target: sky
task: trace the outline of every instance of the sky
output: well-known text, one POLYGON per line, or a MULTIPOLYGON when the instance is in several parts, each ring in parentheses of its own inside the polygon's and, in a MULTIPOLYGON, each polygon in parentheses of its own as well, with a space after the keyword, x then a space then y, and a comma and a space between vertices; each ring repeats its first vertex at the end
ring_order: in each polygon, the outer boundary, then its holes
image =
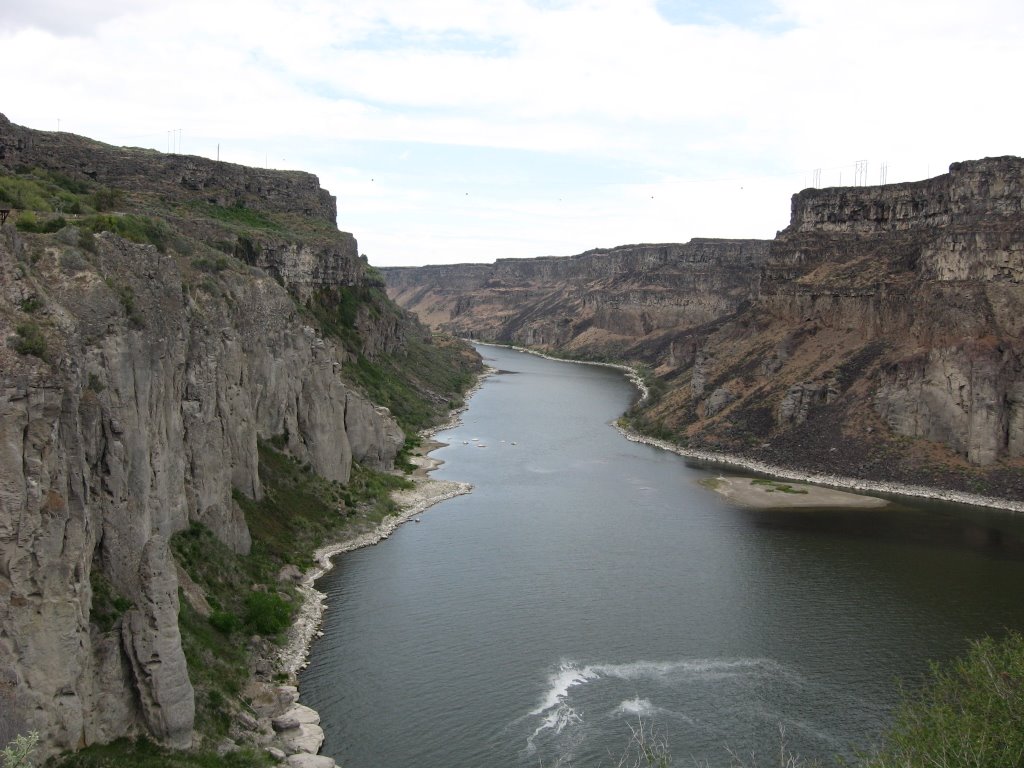
POLYGON ((908 182, 944 173, 951 162, 1024 152, 1024 100, 1018 95, 1024 66, 1024 2, 1008 0, 397 0, 0 0, 0 111, 15 123, 42 130, 68 131, 116 144, 314 173, 338 199, 338 227, 353 233, 372 264, 383 266, 492 261, 497 258, 571 254, 629 243, 683 242, 695 237, 772 237, 788 224, 791 195, 805 187, 908 182))

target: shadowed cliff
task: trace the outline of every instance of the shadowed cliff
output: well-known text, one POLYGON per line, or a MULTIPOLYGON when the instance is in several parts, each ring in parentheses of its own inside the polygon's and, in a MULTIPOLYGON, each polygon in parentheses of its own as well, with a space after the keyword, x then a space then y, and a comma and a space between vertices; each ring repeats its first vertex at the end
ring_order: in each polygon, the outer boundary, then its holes
MULTIPOLYGON (((429 332, 387 299, 379 274, 357 252, 354 237, 335 228, 335 201, 309 173, 263 171, 198 158, 111 147, 79 136, 32 131, 0 118, 0 208, 13 210, 0 232, 0 520, 0 719, 42 733, 46 751, 77 748, 126 736, 147 735, 169 746, 190 747, 211 734, 236 736, 242 705, 210 681, 218 660, 193 641, 195 657, 185 658, 179 593, 189 598, 191 627, 218 642, 244 646, 248 635, 279 632, 256 613, 235 624, 226 601, 242 601, 251 584, 213 604, 176 561, 171 543, 187 532, 197 548, 192 575, 201 574, 212 552, 238 569, 268 574, 303 557, 284 543, 310 544, 356 517, 360 489, 379 483, 366 473, 391 470, 410 433, 445 412, 473 376, 474 355, 434 343, 429 332), (297 523, 257 515, 291 515, 283 493, 292 493, 297 523), (268 491, 266 474, 274 467, 279 481, 268 491), (263 530, 276 540, 256 541, 263 530)), ((271 578, 264 604, 287 615, 294 587, 271 578)))

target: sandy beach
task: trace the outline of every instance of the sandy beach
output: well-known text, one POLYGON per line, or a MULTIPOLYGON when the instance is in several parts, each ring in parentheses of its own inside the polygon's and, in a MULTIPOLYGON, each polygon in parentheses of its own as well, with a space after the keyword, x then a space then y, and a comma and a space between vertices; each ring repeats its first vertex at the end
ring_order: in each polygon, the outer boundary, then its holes
POLYGON ((645 436, 627 429, 618 424, 614 424, 615 428, 628 440, 651 445, 677 454, 684 457, 720 464, 773 476, 781 479, 846 490, 934 499, 976 506, 995 508, 1016 512, 1024 512, 1024 501, 996 498, 926 486, 908 485, 860 479, 828 474, 804 472, 742 457, 686 448, 661 440, 645 436))
MULTIPOLYGON (((835 474, 812 473, 727 454, 686 448, 661 440, 646 436, 625 428, 616 423, 614 427, 628 440, 654 446, 677 454, 684 457, 720 464, 808 484, 812 487, 828 486, 832 488, 844 490, 857 497, 857 491, 933 499, 976 506, 995 508, 1016 512, 1024 512, 1024 501, 1014 500, 924 486, 858 479, 835 474)), ((624 371, 628 379, 640 392, 640 402, 646 401, 649 391, 635 368, 622 364, 570 360, 552 356, 530 349, 514 346, 506 347, 556 361, 615 368, 624 371)), ((467 341, 488 346, 506 346, 471 340, 467 341)))
POLYGON ((714 491, 736 504, 757 509, 826 508, 830 507, 853 508, 877 508, 886 506, 891 503, 881 498, 796 482, 777 481, 740 476, 720 475, 699 481, 701 485, 714 491))

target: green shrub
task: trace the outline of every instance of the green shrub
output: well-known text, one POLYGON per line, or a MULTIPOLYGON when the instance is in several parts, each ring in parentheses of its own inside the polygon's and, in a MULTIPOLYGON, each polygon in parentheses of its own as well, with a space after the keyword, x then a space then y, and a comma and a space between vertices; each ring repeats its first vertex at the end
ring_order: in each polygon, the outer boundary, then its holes
POLYGON ((39 219, 33 211, 24 211, 18 217, 16 223, 16 227, 19 231, 33 233, 40 233, 47 234, 56 232, 67 226, 67 222, 63 217, 59 216, 53 218, 39 219))
POLYGON ((223 611, 213 611, 209 619, 211 625, 220 632, 224 634, 229 635, 237 631, 241 628, 241 622, 238 617, 229 612, 223 611))
POLYGON ((124 201, 124 193, 120 190, 103 187, 93 193, 93 206, 96 210, 101 212, 114 210, 123 205, 124 201))
POLYGON ((22 211, 49 211, 51 208, 46 191, 41 184, 33 180, 9 176, 0 176, 0 201, 22 211))
POLYGON ((90 583, 92 594, 92 600, 90 608, 90 622, 96 626, 101 632, 106 633, 114 629, 118 621, 124 613, 132 607, 132 603, 118 592, 98 567, 94 566, 90 573, 90 583))
POLYGON ((1024 637, 1013 632, 1002 642, 987 638, 974 642, 966 656, 945 667, 933 665, 927 683, 917 693, 905 693, 893 726, 885 737, 883 749, 863 763, 869 768, 912 768, 938 766, 974 766, 978 768, 1001 768, 1024 765, 1024 637))
POLYGON ((87 229, 79 229, 78 244, 82 249, 91 253, 96 253, 97 247, 95 236, 93 232, 87 229))
POLYGON ((80 227, 95 234, 108 231, 126 239, 141 244, 153 244, 161 253, 166 252, 167 246, 173 239, 172 234, 166 225, 162 221, 143 216, 131 214, 120 215, 108 214, 99 214, 81 219, 79 223, 80 227))
POLYGON ((44 306, 42 300, 37 296, 32 296, 21 301, 20 307, 23 312, 32 313, 44 306))
POLYGON ((220 256, 214 259, 204 257, 200 257, 192 260, 192 267, 202 272, 217 273, 225 270, 229 268, 231 263, 227 257, 220 256))
POLYGON ((275 635, 287 628, 291 620, 292 609, 289 603, 275 593, 265 592, 253 592, 246 597, 245 624, 258 634, 263 635, 275 635))
POLYGON ((32 321, 17 325, 16 329, 17 337, 14 343, 14 348, 20 355, 31 355, 43 359, 47 349, 46 339, 38 325, 32 321))
POLYGON ((32 758, 39 741, 39 734, 33 731, 25 735, 20 735, 14 738, 0 753, 3 768, 32 768, 33 762, 32 758))
POLYGON ((276 761, 265 751, 245 748, 220 755, 213 748, 188 751, 177 751, 157 745, 145 739, 134 741, 121 739, 110 743, 92 745, 73 754, 63 756, 56 761, 57 768, 119 768, 124 765, 133 768, 260 768, 275 765, 276 761))

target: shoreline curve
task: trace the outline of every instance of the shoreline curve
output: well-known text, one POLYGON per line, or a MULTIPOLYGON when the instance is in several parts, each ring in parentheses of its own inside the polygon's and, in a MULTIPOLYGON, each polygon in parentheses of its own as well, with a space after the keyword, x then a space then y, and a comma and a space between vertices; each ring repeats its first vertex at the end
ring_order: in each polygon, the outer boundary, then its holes
MULTIPOLYGON (((1011 512, 1024 512, 1024 501, 1019 501, 927 486, 860 479, 837 474, 803 471, 736 455, 684 447, 630 430, 616 421, 611 424, 624 437, 632 442, 647 444, 684 457, 729 467, 743 469, 774 477, 844 490, 887 494, 912 498, 921 498, 995 509, 1011 512)), ((634 367, 623 364, 564 359, 526 348, 467 339, 469 343, 512 349, 555 361, 615 368, 626 372, 626 377, 641 392, 639 402, 644 402, 649 396, 649 390, 634 367)))
POLYGON ((391 498, 399 505, 400 513, 384 518, 373 530, 323 545, 314 552, 313 558, 316 564, 304 574, 298 588, 302 601, 294 621, 288 632, 288 641, 278 655, 278 669, 287 675, 292 682, 296 682, 298 671, 306 666, 312 642, 316 638, 326 607, 326 595, 315 588, 315 582, 335 567, 332 559, 341 554, 377 544, 391 535, 397 528, 438 503, 472 492, 473 486, 464 482, 435 480, 427 475, 444 462, 429 456, 429 452, 446 444, 431 441, 435 435, 459 425, 463 414, 468 407, 468 401, 482 386, 485 380, 495 372, 493 368, 486 368, 478 377, 473 386, 465 393, 463 405, 452 411, 443 423, 423 430, 418 434, 428 443, 427 454, 412 457, 411 461, 418 467, 409 478, 414 484, 413 488, 391 492, 391 498))

